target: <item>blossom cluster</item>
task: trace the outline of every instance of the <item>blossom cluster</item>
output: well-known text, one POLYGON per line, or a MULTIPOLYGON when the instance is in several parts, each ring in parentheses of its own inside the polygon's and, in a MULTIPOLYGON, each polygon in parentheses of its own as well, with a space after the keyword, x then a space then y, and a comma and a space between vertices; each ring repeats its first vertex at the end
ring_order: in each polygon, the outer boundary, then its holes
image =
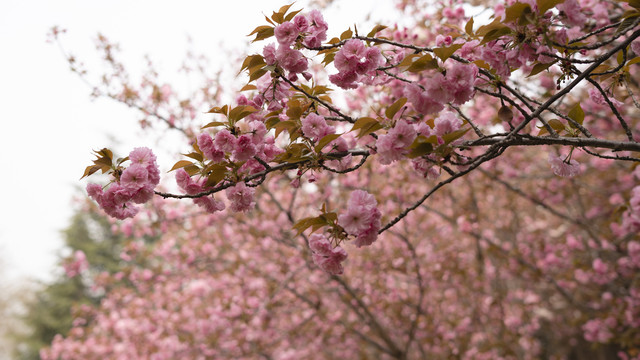
POLYGON ((335 54, 334 63, 339 72, 329 76, 329 80, 336 85, 344 89, 354 89, 358 87, 356 83, 363 80, 363 78, 375 76, 375 72, 378 67, 384 64, 385 60, 378 47, 374 46, 367 48, 362 40, 356 39, 351 39, 346 41, 342 48, 335 54))
POLYGON ((132 217, 140 210, 132 204, 141 204, 150 200, 154 194, 154 189, 158 184, 160 180, 160 176, 155 156, 151 150, 145 147, 139 147, 130 152, 129 159, 132 164, 124 170, 109 186, 106 191, 100 185, 93 183, 87 184, 87 191, 90 197, 95 200, 104 211, 109 215, 118 219, 123 219, 132 217))
MULTIPOLYGON (((190 195, 194 195, 205 191, 206 178, 201 178, 197 180, 192 179, 190 175, 183 169, 178 169, 175 176, 178 186, 188 194, 190 195)), ((204 196, 196 198, 193 200, 195 204, 205 209, 207 212, 212 213, 224 210, 225 206, 224 202, 216 199, 212 196, 204 196)))
POLYGON ((411 83, 406 86, 404 90, 404 94, 417 112, 424 115, 435 113, 442 111, 447 103, 451 103, 461 105, 470 100, 474 93, 474 88, 475 80, 478 74, 478 67, 474 64, 465 64, 455 62, 446 71, 446 76, 439 72, 437 72, 430 77, 422 79, 419 83, 411 83))
MULTIPOLYGON (((454 112, 446 111, 442 111, 438 117, 434 119, 433 128, 425 122, 421 122, 413 125, 402 119, 397 121, 394 127, 385 134, 379 136, 376 145, 376 150, 379 156, 379 160, 381 164, 387 165, 399 160, 406 156, 409 152, 409 146, 413 143, 417 136, 423 136, 427 138, 435 135, 437 144, 444 144, 443 135, 451 133, 460 129, 463 123, 454 112)), ((433 162, 421 157, 413 160, 414 169, 426 177, 434 178, 436 172, 433 168, 433 162)), ((435 160, 434 156, 430 155, 429 160, 435 160)))
POLYGON ((355 245, 358 247, 370 245, 377 240, 378 232, 381 227, 381 213, 377 207, 377 202, 374 196, 362 190, 356 190, 351 193, 346 212, 338 216, 338 224, 344 228, 346 232, 350 235, 356 236, 355 245))
POLYGON ((342 263, 348 256, 345 250, 339 246, 333 248, 329 240, 323 234, 312 234, 309 238, 309 246, 312 252, 312 258, 314 263, 327 273, 334 275, 342 275, 344 270, 342 263))
POLYGON ((308 60, 299 50, 295 49, 298 39, 302 39, 302 45, 311 48, 320 46, 327 36, 328 26, 320 12, 316 10, 312 10, 307 16, 302 15, 298 15, 291 21, 286 21, 275 27, 274 34, 278 43, 278 47, 274 44, 267 45, 263 50, 263 55, 267 65, 278 65, 289 72, 288 79, 295 82, 298 78, 297 74, 302 74, 307 80, 311 78, 311 74, 306 71, 308 67, 308 60))

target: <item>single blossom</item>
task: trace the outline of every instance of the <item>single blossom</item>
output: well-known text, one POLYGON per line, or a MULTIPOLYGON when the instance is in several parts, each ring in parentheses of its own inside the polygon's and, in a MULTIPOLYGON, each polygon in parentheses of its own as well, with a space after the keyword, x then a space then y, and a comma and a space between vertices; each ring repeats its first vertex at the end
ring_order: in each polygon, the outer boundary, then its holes
POLYGON ((565 177, 572 177, 577 175, 581 173, 581 169, 580 165, 577 161, 572 159, 568 161, 561 156, 556 156, 552 154, 549 154, 548 160, 554 173, 558 176, 565 177))
POLYGON ((343 274, 344 270, 342 263, 348 256, 345 250, 338 246, 332 248, 331 244, 325 236, 320 234, 312 234, 309 238, 309 246, 312 252, 312 259, 316 265, 320 267, 324 271, 332 275, 339 275, 343 274))
POLYGON ((226 189, 226 193, 227 197, 231 202, 230 207, 232 211, 237 212, 244 212, 249 210, 255 206, 254 196, 255 192, 255 189, 251 187, 247 187, 244 182, 239 182, 234 186, 226 189))
POLYGON ((287 21, 275 27, 274 32, 276 38, 278 42, 281 46, 289 46, 293 44, 296 40, 298 36, 300 31, 298 27, 294 23, 287 21))
POLYGON ((355 245, 359 247, 371 245, 377 239, 378 231, 381 227, 381 214, 377 207, 377 202, 374 196, 362 190, 356 190, 351 193, 348 203, 346 211, 338 216, 338 224, 343 227, 348 234, 356 236, 355 245))
POLYGON ((301 120, 302 126, 302 131, 305 136, 313 140, 313 141, 317 141, 327 134, 330 127, 323 116, 314 113, 310 113, 305 117, 301 120))

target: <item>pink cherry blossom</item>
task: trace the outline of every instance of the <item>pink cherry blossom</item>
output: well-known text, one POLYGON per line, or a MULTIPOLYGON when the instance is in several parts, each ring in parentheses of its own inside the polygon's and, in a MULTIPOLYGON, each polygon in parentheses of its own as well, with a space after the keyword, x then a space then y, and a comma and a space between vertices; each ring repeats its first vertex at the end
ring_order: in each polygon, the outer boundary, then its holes
POLYGON ((554 173, 555 174, 562 177, 572 177, 577 175, 582 172, 580 165, 577 161, 573 159, 566 161, 563 156, 557 156, 550 153, 548 159, 549 162, 554 173))
POLYGON ((341 264, 348 256, 345 250, 338 246, 334 248, 332 248, 331 244, 325 236, 320 234, 312 234, 309 238, 309 246, 312 252, 312 258, 314 263, 324 271, 332 275, 341 275, 344 271, 342 264, 341 264))
POLYGON ((257 149, 250 136, 248 135, 242 135, 237 138, 236 146, 233 150, 233 157, 235 161, 245 161, 251 158, 257 154, 257 149))
POLYGON ((245 182, 241 182, 232 187, 226 189, 226 193, 227 197, 231 202, 231 210, 235 212, 244 212, 249 210, 255 206, 254 196, 255 192, 254 188, 246 186, 245 182))
POLYGON ((275 27, 274 32, 277 40, 281 46, 288 46, 294 43, 297 38, 299 34, 299 29, 294 23, 287 21, 275 27))
POLYGON ((223 129, 216 133, 215 137, 214 142, 215 147, 220 150, 226 152, 231 152, 235 149, 237 140, 227 129, 223 129))
POLYGON ((443 111, 434 121, 434 131, 436 135, 441 136, 453 132, 457 130, 461 127, 463 123, 461 119, 459 119, 455 113, 448 111, 443 111))
POLYGON ((305 117, 301 120, 302 124, 302 130, 304 135, 314 141, 317 141, 327 134, 329 126, 323 116, 314 113, 310 113, 305 117))

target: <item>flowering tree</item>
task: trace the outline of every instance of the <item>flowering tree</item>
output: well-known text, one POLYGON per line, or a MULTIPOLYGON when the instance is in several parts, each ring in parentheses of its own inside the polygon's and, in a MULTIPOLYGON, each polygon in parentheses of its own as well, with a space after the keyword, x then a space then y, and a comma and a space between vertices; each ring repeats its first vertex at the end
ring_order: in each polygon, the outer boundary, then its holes
MULTIPOLYGON (((179 101, 168 85, 156 84, 150 76, 138 90, 128 83, 120 65, 96 92, 145 111, 145 125, 163 123, 185 134, 190 148, 171 170, 182 193, 156 190, 161 179, 156 157, 150 148, 136 148, 123 158, 116 158, 109 149, 99 150, 84 176, 100 171, 111 176, 109 185, 88 184, 87 192, 109 216, 126 221, 115 226, 126 234, 161 234, 161 240, 151 248, 132 241, 122 254, 123 271, 98 276, 95 286, 107 293, 99 308, 79 307, 75 325, 67 338, 58 337, 42 358, 316 358, 525 358, 600 357, 640 358, 640 172, 634 169, 640 152, 636 66, 640 59, 640 3, 635 1, 539 0, 493 4, 492 21, 467 16, 468 8, 450 3, 437 4, 438 12, 425 12, 421 2, 405 1, 398 5, 416 21, 407 28, 376 26, 363 36, 354 27, 330 39, 328 26, 319 10, 304 12, 286 4, 250 33, 254 41, 267 41, 261 53, 244 56, 240 70, 249 76, 234 104, 216 105, 208 111, 216 118, 197 126, 195 102, 179 101), (169 198, 191 199, 195 205, 162 201, 169 198)), ((206 86, 197 101, 218 100, 219 93, 206 86)), ((113 65, 112 46, 102 38, 102 48, 113 65)))

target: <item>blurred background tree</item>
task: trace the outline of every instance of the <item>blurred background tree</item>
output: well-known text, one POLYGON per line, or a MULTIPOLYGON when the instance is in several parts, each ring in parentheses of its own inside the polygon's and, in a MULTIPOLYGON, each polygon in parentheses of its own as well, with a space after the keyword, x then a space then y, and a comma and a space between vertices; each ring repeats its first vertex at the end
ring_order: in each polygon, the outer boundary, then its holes
MULTIPOLYGON (((14 323, 21 325, 4 329, 7 333, 7 340, 15 359, 28 360, 40 359, 39 352, 42 347, 49 345, 56 334, 66 335, 72 326, 72 307, 84 304, 98 305, 103 294, 92 290, 92 278, 103 272, 113 273, 118 270, 119 254, 126 237, 111 231, 111 223, 90 204, 84 204, 77 209, 68 226, 63 232, 65 247, 60 255, 59 270, 50 282, 38 282, 31 291, 21 295, 23 307, 19 315, 13 314, 14 323), (63 265, 69 256, 79 250, 85 253, 90 268, 78 276, 70 277, 62 271, 63 265)), ((4 296, 0 295, 0 312, 10 308, 5 301, 9 300, 4 296)), ((0 324, 0 331, 4 330, 0 324)))

